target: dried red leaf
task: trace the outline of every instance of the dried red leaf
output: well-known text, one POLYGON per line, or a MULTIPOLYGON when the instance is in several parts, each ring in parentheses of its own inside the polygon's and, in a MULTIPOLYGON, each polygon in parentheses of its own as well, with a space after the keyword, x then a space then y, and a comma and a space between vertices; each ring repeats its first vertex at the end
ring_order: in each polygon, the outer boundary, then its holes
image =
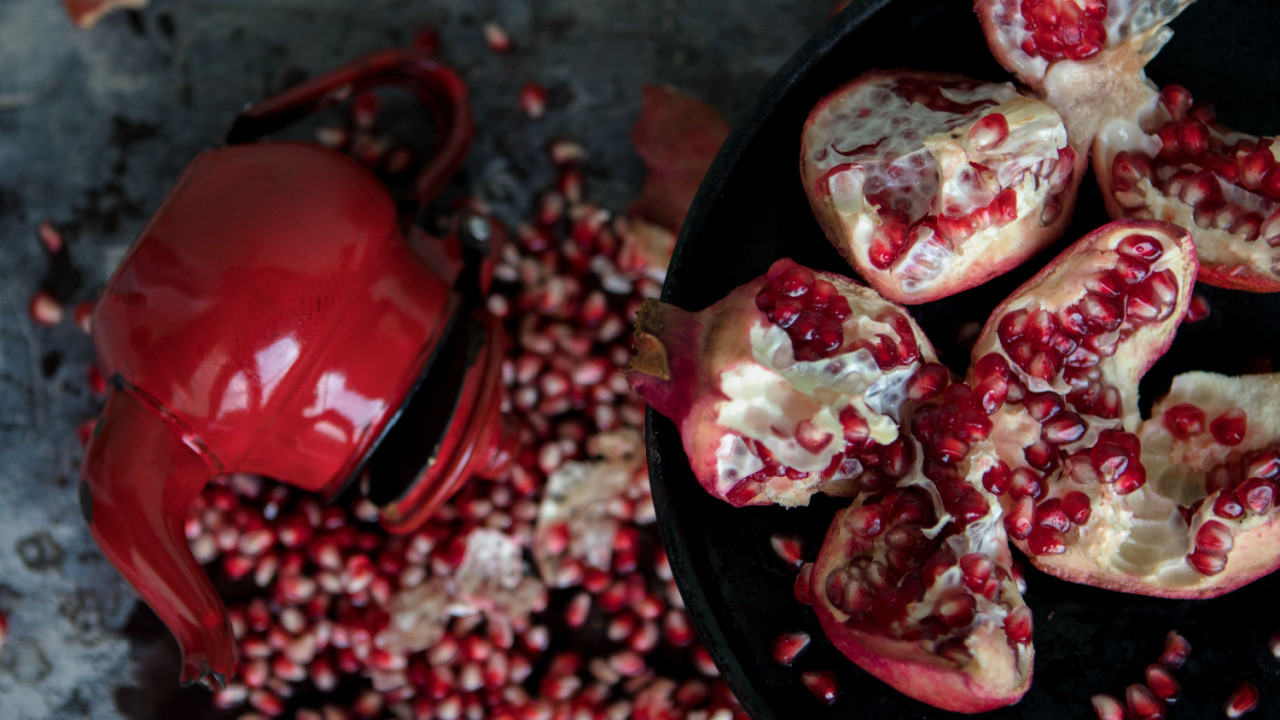
POLYGON ((711 163, 730 130, 729 124, 709 105, 684 95, 669 87, 646 85, 643 90, 643 102, 640 116, 631 133, 632 144, 649 170, 642 196, 630 207, 630 212, 677 231, 681 226, 699 186, 711 163))
POLYGON ((109 12, 116 9, 140 9, 146 6, 147 0, 63 0, 64 7, 68 15, 77 26, 84 28, 90 27, 104 15, 109 12))

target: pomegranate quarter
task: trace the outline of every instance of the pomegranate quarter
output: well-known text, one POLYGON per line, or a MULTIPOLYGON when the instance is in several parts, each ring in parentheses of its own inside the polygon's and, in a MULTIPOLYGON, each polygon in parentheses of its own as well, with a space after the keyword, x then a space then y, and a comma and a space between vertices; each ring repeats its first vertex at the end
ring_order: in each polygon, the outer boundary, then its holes
POLYGON ((1165 25, 1191 4, 1191 0, 1154 3, 1143 0, 1037 0, 979 0, 975 5, 989 45, 998 60, 1061 114, 1074 147, 1081 153, 1088 149, 1108 214, 1114 219, 1133 218, 1171 221, 1192 232, 1200 262, 1200 279, 1210 285, 1259 292, 1280 292, 1280 168, 1274 140, 1236 132, 1217 123, 1212 105, 1194 103, 1188 90, 1172 84, 1159 91, 1142 70, 1174 33, 1165 25))
POLYGON ((628 382, 654 409, 677 422, 693 473, 708 492, 736 506, 768 504, 804 506, 815 491, 852 496, 863 486, 882 488, 908 472, 913 460, 911 445, 898 433, 903 404, 916 386, 932 383, 939 389, 947 380, 946 369, 937 364, 933 347, 904 309, 840 275, 808 269, 786 259, 775 262, 766 274, 738 288, 709 308, 695 314, 656 300, 647 300, 638 312, 634 354, 626 370, 628 382))
POLYGON ((1062 234, 1073 207, 1086 156, 1068 146, 1066 128, 1057 113, 1047 104, 1018 94, 1010 84, 985 83, 950 73, 875 70, 861 75, 819 101, 803 127, 800 172, 812 208, 827 237, 863 278, 884 297, 906 304, 929 302, 975 286, 1016 267, 1062 234))
POLYGON ((1153 418, 1143 423, 1136 410, 1139 378, 1167 348, 1188 305, 1197 263, 1188 233, 1170 224, 1151 221, 1121 221, 1105 226, 1077 242, 996 309, 975 346, 968 381, 993 419, 992 438, 1002 463, 984 483, 1001 497, 1008 533, 1038 568, 1065 579, 1128 592, 1170 597, 1214 597, 1246 583, 1280 566, 1274 505, 1275 480, 1280 476, 1280 414, 1273 408, 1280 381, 1271 375, 1234 378, 1192 372, 1176 377, 1169 395, 1154 407, 1153 418))

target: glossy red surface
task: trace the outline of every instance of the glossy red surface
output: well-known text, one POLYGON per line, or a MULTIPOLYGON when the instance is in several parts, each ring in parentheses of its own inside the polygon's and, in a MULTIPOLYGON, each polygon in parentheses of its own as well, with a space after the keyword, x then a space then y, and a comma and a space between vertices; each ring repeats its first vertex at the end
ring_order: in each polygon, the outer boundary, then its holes
MULTIPOLYGON (((79 497, 94 540, 173 632, 185 654, 181 680, 220 688, 234 667, 234 652, 224 606, 188 548, 182 529, 190 504, 209 480, 231 471, 260 474, 315 492, 334 494, 362 469, 417 388, 429 387, 425 412, 451 406, 453 413, 437 438, 415 434, 421 423, 399 432, 397 450, 434 444, 421 469, 383 511, 388 528, 410 532, 467 479, 508 463, 511 434, 499 411, 502 326, 483 309, 463 310, 477 294, 456 240, 437 241, 418 234, 412 246, 402 237, 393 200, 373 174, 338 152, 301 142, 235 144, 201 153, 184 172, 113 275, 96 306, 93 324, 98 366, 113 386, 82 465, 79 497), (466 363, 439 357, 445 336, 461 322, 469 329, 466 363), (454 368, 447 381, 421 384, 429 364, 454 368)), ((455 75, 409 50, 371 55, 246 112, 228 135, 232 142, 247 141, 366 86, 396 82, 410 87, 437 118, 441 150, 418 177, 419 201, 425 204, 461 162, 473 131, 464 89, 455 75)))

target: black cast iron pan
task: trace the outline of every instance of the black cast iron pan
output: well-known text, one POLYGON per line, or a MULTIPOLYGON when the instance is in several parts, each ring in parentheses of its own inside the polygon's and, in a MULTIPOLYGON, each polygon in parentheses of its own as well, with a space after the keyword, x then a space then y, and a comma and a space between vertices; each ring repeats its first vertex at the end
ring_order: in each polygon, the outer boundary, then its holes
MULTIPOLYGON (((1009 79, 988 53, 969 0, 856 0, 792 58, 763 91, 749 117, 728 139, 703 183, 681 233, 662 298, 688 310, 700 310, 765 270, 774 259, 789 256, 804 264, 852 275, 852 271, 824 238, 809 209, 797 173, 802 122, 816 101, 841 83, 870 68, 910 67, 954 71, 993 81, 1009 79)), ((647 430, 651 478, 660 527, 675 575, 697 630, 732 689, 752 718, 961 718, 907 698, 855 667, 826 641, 812 611, 793 600, 793 574, 773 555, 768 538, 775 532, 798 533, 808 540, 811 560, 840 501, 818 496, 810 507, 788 511, 777 507, 736 509, 705 494, 691 474, 674 424, 650 411, 647 430), (778 667, 770 660, 769 643, 778 633, 807 630, 815 642, 791 669, 778 667), (802 670, 836 670, 842 690, 833 707, 819 704, 799 682, 802 670)), ((1034 610, 1036 659, 1033 687, 1020 704, 982 716, 994 718, 1093 718, 1089 698, 1100 691, 1120 696, 1160 654, 1166 633, 1175 628, 1194 644, 1190 659, 1177 673, 1185 694, 1171 709, 1170 718, 1222 718, 1221 704, 1241 678, 1259 686, 1263 701, 1253 717, 1280 718, 1280 663, 1268 651, 1268 639, 1280 626, 1280 573, 1210 601, 1175 601, 1120 594, 1058 581, 1028 566, 1026 603, 1034 610)), ((1177 34, 1147 70, 1158 85, 1176 81, 1215 105, 1224 124, 1262 136, 1280 131, 1280 7, 1271 0, 1200 0, 1170 25, 1177 34)), ((1197 368, 1238 375, 1260 356, 1280 358, 1280 295, 1257 295, 1201 287, 1213 310, 1209 319, 1183 327, 1168 354, 1149 373, 1142 386, 1144 412, 1178 372, 1197 368)), ((963 374, 969 354, 954 342, 957 323, 983 322, 996 304, 1068 244, 1107 220, 1093 178, 1085 178, 1074 222, 1062 241, 1016 271, 976 289, 911 310, 949 365, 963 374)))

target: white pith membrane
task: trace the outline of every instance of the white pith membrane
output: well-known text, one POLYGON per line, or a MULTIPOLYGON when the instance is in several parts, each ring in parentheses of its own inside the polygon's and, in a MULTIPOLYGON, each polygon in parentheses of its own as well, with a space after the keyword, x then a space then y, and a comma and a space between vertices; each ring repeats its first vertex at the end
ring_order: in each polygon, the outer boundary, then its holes
MULTIPOLYGON (((1070 410, 1079 413, 1088 428, 1077 440, 1056 445, 1056 464, 1043 473, 1044 492, 1034 500, 1036 510, 1030 519, 1034 533, 1054 532, 1059 547, 1033 536, 1013 539, 1038 568, 1068 580, 1125 591, 1172 597, 1205 597, 1220 594, 1271 570, 1278 560, 1274 549, 1241 553, 1245 559, 1221 572, 1205 574, 1188 563, 1187 555, 1196 550, 1195 535, 1207 519, 1218 519, 1236 534, 1237 554, 1252 528, 1269 528, 1250 544, 1275 543, 1270 524, 1257 515, 1230 519, 1213 516, 1216 493, 1197 509, 1190 506, 1206 497, 1204 474, 1226 458, 1237 458, 1275 442, 1280 412, 1270 406, 1280 385, 1270 376, 1232 378, 1192 372, 1176 378, 1170 395, 1155 407, 1152 419, 1142 422, 1137 410, 1137 386, 1142 374, 1165 350, 1188 305, 1196 266, 1189 237, 1171 226, 1162 234, 1159 223, 1129 221, 1112 223, 1076 244, 996 310, 974 349, 975 363, 968 380, 975 387, 982 381, 976 363, 993 352, 1009 360, 997 330, 1001 318, 1020 308, 1034 305, 1058 309, 1079 299, 1091 274, 1115 267, 1120 256, 1113 250, 1128 236, 1144 235, 1161 239, 1164 251, 1151 270, 1169 269, 1177 276, 1178 296, 1168 317, 1148 323, 1119 342, 1114 354, 1099 361, 1100 381, 1118 390, 1121 410, 1114 419, 1083 413, 1067 399, 1058 415, 1044 419, 1049 424, 1070 410), (1131 492, 1121 492, 1123 483, 1102 480, 1103 471, 1092 454, 1104 432, 1114 429, 1141 445, 1140 455, 1126 462, 1141 462, 1147 482, 1131 492), (1189 441, 1175 440, 1161 424, 1165 408, 1191 401, 1205 411, 1204 432, 1189 441), (1247 412, 1249 433, 1235 449, 1219 444, 1209 429, 1210 422, 1232 407, 1247 412), (1088 497, 1088 518, 1064 531, 1042 509, 1048 499, 1062 499, 1073 492, 1088 497)), ((1034 469, 1027 457, 1027 448, 1041 441, 1042 423, 1032 417, 1026 403, 1005 402, 995 414, 992 436, 1002 460, 1012 469, 1034 469)), ((1068 388, 1060 373, 1050 382, 1031 376, 1009 359, 1011 371, 1032 392, 1049 391, 1064 398, 1068 388)), ((1019 517, 1017 493, 1011 490, 1000 497, 1011 521, 1019 517)))
POLYGON ((1207 124, 1186 115, 1186 108, 1177 109, 1177 118, 1152 87, 1149 99, 1127 117, 1113 119, 1102 126, 1094 142, 1092 156, 1108 213, 1114 218, 1127 217, 1166 220, 1192 231, 1202 268, 1201 277, 1210 284, 1243 289, 1280 290, 1280 202, 1260 190, 1261 179, 1280 158, 1280 150, 1271 139, 1236 132, 1211 122, 1207 124), (1190 125, 1207 139, 1207 152, 1193 154, 1182 152, 1162 157, 1161 128, 1180 129, 1179 125, 1190 125), (1216 163, 1225 161, 1237 175, 1231 179, 1224 177, 1216 163), (1260 172, 1248 170, 1250 162, 1260 159, 1266 164, 1260 172), (1115 162, 1122 152, 1140 161, 1115 162), (1201 181, 1209 183, 1206 189, 1200 189, 1201 181))
POLYGON ((727 496, 739 483, 750 482, 768 501, 788 507, 807 505, 812 494, 820 490, 843 495, 850 491, 841 482, 859 477, 863 466, 851 458, 825 473, 848 448, 839 414, 851 407, 867 422, 872 442, 884 446, 898 439, 899 414, 908 382, 923 363, 936 360, 921 330, 910 322, 920 359, 884 371, 868 349, 847 350, 854 341, 886 335, 897 342, 903 338, 891 324, 876 319, 892 311, 910 319, 906 312, 869 290, 831 273, 814 273, 834 284, 853 312, 843 323, 844 340, 841 353, 813 361, 796 361, 790 334, 758 312, 754 313, 741 341, 750 352, 719 369, 717 392, 727 398, 716 405, 715 420, 722 433, 716 446, 715 484, 717 491, 727 496), (765 448, 777 463, 809 476, 801 478, 765 475, 766 464, 746 440, 752 440, 765 448), (803 444, 796 438, 802 425, 811 442, 803 444))
POLYGON ((1053 224, 1072 203, 1060 196, 1073 187, 1072 163, 1059 163, 1059 153, 1068 143, 1062 119, 1046 104, 1018 95, 1010 84, 983 83, 950 74, 874 71, 857 78, 822 100, 809 115, 803 136, 801 170, 806 193, 829 238, 864 278, 886 297, 902 302, 921 302, 985 282, 993 257, 1028 256, 1049 240, 1029 239, 1023 230, 1053 224), (889 238, 898 237, 896 248, 889 238))
POLYGON ((1267 462, 1280 442, 1280 407, 1274 402, 1280 387, 1280 376, 1273 374, 1234 377, 1191 371, 1174 378, 1169 394, 1153 407, 1152 418, 1143 423, 1140 432, 1148 483, 1125 500, 1132 512, 1122 540, 1109 539, 1107 545, 1115 546, 1114 552, 1101 555, 1112 573, 1143 578, 1148 582, 1181 595, 1207 597, 1220 594, 1272 571, 1280 561, 1276 548, 1276 528, 1271 527, 1277 514, 1274 501, 1260 514, 1243 503, 1239 517, 1230 518, 1214 510, 1219 496, 1235 494, 1230 487, 1207 492, 1206 482, 1216 466, 1243 461, 1236 488, 1254 476, 1276 482, 1276 468, 1267 462), (1224 570, 1208 576, 1194 568, 1186 557, 1197 549, 1196 537, 1205 523, 1213 520, 1226 526, 1234 537, 1224 570), (1162 420, 1167 409, 1186 403, 1197 406, 1205 415, 1204 429, 1185 439, 1173 435, 1162 420), (1247 430, 1238 446, 1219 443, 1210 428, 1211 421, 1232 410, 1244 412, 1247 430))

